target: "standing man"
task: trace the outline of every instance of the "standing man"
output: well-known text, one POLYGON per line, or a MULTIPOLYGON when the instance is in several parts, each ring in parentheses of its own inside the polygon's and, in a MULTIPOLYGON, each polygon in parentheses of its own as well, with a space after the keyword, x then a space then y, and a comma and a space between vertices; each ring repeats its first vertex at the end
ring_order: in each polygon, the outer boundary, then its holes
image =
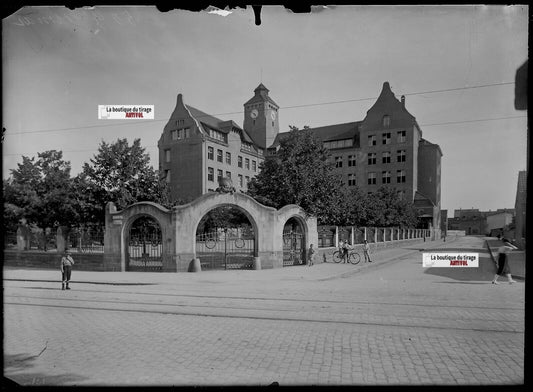
POLYGON ((69 282, 71 277, 72 266, 74 265, 74 261, 71 255, 70 254, 69 250, 65 250, 64 254, 61 260, 60 271, 61 269, 62 277, 62 290, 66 290, 64 289, 70 290, 69 286, 69 282))
POLYGON ((312 266, 314 263, 314 259, 316 251, 315 250, 313 247, 313 244, 310 244, 310 246, 308 250, 308 266, 312 266))
POLYGON ((369 245, 366 239, 364 240, 363 249, 365 260, 366 261, 371 262, 369 253, 370 249, 369 245))

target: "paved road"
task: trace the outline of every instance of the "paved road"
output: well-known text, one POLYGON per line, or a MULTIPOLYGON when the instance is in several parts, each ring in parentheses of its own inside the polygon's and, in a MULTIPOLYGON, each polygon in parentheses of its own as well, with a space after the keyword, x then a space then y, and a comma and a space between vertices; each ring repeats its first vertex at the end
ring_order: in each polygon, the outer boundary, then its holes
POLYGON ((405 248, 377 252, 375 263, 358 265, 320 264, 310 268, 305 266, 263 271, 215 271, 179 274, 74 272, 73 291, 58 291, 57 271, 4 269, 4 372, 7 377, 23 385, 268 385, 276 381, 281 385, 399 385, 442 384, 446 385, 519 384, 524 383, 524 283, 492 285, 487 280, 462 280, 423 269, 420 248, 477 249, 484 256, 482 238, 468 237, 449 242, 429 242, 405 248))

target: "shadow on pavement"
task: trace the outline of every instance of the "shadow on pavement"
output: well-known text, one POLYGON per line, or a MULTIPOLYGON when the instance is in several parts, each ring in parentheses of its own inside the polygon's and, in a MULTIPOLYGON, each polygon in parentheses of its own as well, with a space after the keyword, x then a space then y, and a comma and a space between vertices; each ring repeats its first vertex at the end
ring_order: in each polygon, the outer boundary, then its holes
POLYGON ((88 379, 85 377, 71 374, 49 375, 42 373, 37 373, 25 372, 34 366, 34 362, 38 357, 38 355, 20 354, 4 354, 4 373, 2 390, 20 387, 23 386, 37 386, 60 385, 71 384, 88 379))

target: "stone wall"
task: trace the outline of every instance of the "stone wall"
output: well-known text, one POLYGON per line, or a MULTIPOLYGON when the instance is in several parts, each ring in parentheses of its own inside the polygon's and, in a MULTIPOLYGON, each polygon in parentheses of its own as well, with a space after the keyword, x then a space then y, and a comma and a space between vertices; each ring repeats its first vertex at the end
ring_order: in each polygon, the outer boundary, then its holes
MULTIPOLYGON (((4 250, 4 266, 24 268, 55 269, 60 270, 60 262, 62 254, 57 252, 29 251, 4 250)), ((78 254, 74 252, 71 254, 75 262, 74 270, 97 271, 115 271, 118 269, 107 268, 104 263, 104 253, 84 253, 78 254)))

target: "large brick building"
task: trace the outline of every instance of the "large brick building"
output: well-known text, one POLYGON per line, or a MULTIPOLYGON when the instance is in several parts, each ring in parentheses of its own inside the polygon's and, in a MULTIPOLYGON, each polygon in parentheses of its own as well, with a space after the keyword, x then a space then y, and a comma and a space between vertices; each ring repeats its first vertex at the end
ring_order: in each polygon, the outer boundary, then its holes
MULTIPOLYGON (((391 90, 389 83, 385 81, 380 95, 363 120, 314 128, 309 129, 330 151, 338 172, 348 187, 358 187, 365 192, 373 192, 382 186, 395 188, 406 198, 413 201, 425 227, 440 228, 441 170, 442 153, 439 146, 424 139, 414 116, 407 111, 404 96, 399 101, 391 90)), ((159 141, 160 172, 170 184, 172 198, 177 199, 193 198, 217 187, 217 179, 221 177, 231 177, 237 190, 246 191, 247 181, 257 174, 260 164, 267 156, 275 155, 280 139, 289 133, 279 133, 279 107, 269 95, 269 90, 261 83, 254 91, 254 96, 244 104, 244 120, 242 129, 232 121, 223 121, 184 104, 181 94, 159 141)))

